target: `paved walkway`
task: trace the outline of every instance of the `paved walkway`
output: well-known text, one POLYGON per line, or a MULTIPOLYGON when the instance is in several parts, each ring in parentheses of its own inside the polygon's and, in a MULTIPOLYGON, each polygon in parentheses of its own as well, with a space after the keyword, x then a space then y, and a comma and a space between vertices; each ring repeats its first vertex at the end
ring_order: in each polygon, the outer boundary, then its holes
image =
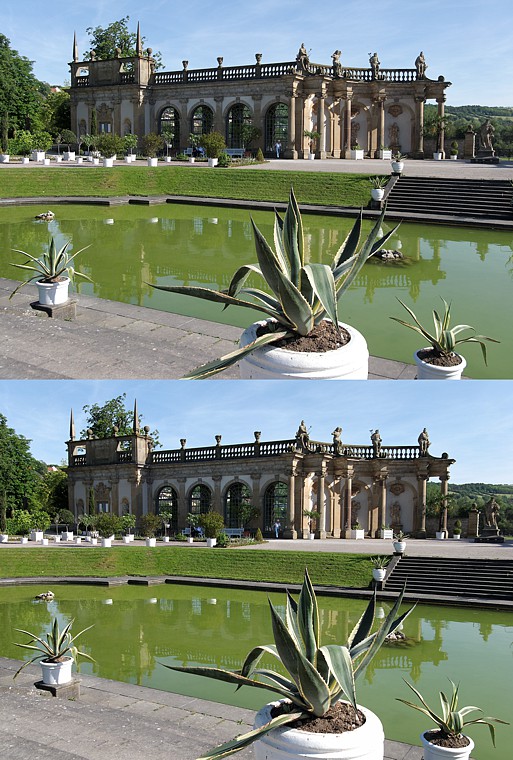
MULTIPOLYGON (((37 286, 27 286, 10 301, 9 296, 17 282, 0 278, 0 306, 2 343, 0 351, 0 379, 180 379, 187 371, 234 350, 241 333, 240 328, 90 296, 77 295, 77 318, 71 321, 48 318, 44 313, 33 310, 29 304, 37 299, 37 286)), ((370 363, 370 379, 412 379, 416 373, 415 366, 372 356, 370 363)), ((238 379, 238 367, 232 367, 217 375, 213 379, 238 379)))

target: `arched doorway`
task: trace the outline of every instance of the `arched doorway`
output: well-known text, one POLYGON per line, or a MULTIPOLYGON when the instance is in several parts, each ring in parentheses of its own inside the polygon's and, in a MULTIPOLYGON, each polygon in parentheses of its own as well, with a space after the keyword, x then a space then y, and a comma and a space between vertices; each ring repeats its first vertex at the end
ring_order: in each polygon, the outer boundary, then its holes
POLYGON ((212 494, 210 489, 204 484, 197 484, 191 491, 189 497, 189 512, 197 515, 207 513, 212 507, 212 494))
POLYGON ((163 486, 158 492, 156 497, 155 510, 156 514, 161 514, 165 512, 171 513, 170 524, 172 532, 176 532, 178 525, 178 495, 175 489, 170 486, 163 486))
POLYGON ((251 113, 249 107, 241 103, 237 103, 229 109, 227 116, 226 139, 228 148, 240 148, 245 147, 245 142, 247 142, 247 137, 244 131, 244 127, 251 126, 251 113))
POLYGON ((276 103, 267 110, 265 118, 265 149, 266 153, 275 153, 274 147, 277 142, 281 142, 282 151, 285 147, 288 135, 288 114, 289 110, 287 105, 282 103, 276 103))
POLYGON ((243 483, 233 483, 227 490, 225 494, 224 505, 225 523, 226 527, 244 527, 249 521, 251 517, 250 511, 251 509, 251 492, 248 486, 243 483))
POLYGON ((178 148, 180 144, 180 116, 178 111, 172 107, 168 107, 163 110, 160 115, 158 129, 159 134, 172 133, 173 137, 170 141, 172 148, 178 148))
POLYGON ((288 493, 288 487, 286 483, 276 482, 269 485, 265 491, 264 496, 264 534, 271 535, 272 531, 272 527, 276 520, 280 520, 283 529, 285 525, 287 513, 288 493))
POLYGON ((214 120, 213 111, 207 106, 201 105, 196 107, 192 113, 191 120, 191 133, 197 136, 199 136, 210 133, 213 127, 213 118, 214 120))

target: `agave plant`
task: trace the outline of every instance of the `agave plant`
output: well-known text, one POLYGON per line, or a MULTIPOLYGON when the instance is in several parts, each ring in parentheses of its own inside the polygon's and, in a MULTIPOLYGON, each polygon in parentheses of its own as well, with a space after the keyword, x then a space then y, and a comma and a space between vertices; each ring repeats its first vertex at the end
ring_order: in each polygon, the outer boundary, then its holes
POLYGON ((473 706, 468 706, 458 709, 458 696, 459 686, 449 679, 452 689, 452 694, 450 700, 444 692, 440 692, 440 699, 442 710, 441 716, 434 712, 428 705, 419 691, 411 684, 405 681, 407 685, 416 695, 420 701, 421 705, 399 698, 399 701, 429 717, 436 725, 444 738, 448 737, 461 736, 464 726, 474 724, 484 724, 488 726, 493 744, 495 747, 495 728, 493 723, 509 724, 505 721, 489 716, 470 719, 466 717, 473 712, 483 712, 480 708, 473 706))
POLYGON ((34 280, 37 280, 48 283, 57 281, 61 276, 68 276, 72 282, 76 276, 92 282, 92 280, 85 274, 75 270, 72 264, 73 260, 82 252, 91 246, 80 249, 71 256, 68 250, 72 240, 68 240, 58 251, 55 242, 53 235, 50 239, 48 250, 44 252, 41 256, 37 257, 19 249, 12 249, 16 252, 20 253, 28 259, 22 264, 13 263, 12 265, 18 268, 34 272, 35 274, 27 280, 19 284, 11 294, 10 299, 23 287, 34 280))
POLYGON ((397 317, 390 318, 422 335, 429 343, 434 351, 440 355, 449 355, 453 353, 457 345, 463 343, 480 343, 485 365, 487 364, 487 358, 485 341, 496 343, 501 341, 485 336, 476 334, 476 329, 469 325, 463 324, 450 328, 450 315, 451 305, 441 298, 444 305, 444 311, 442 315, 433 309, 434 333, 430 333, 420 322, 412 310, 399 299, 397 299, 413 319, 415 324, 409 323, 397 317), (463 331, 472 331, 467 336, 458 337, 463 331))
POLYGON ((40 660, 50 663, 59 662, 66 655, 71 656, 76 662, 80 656, 94 662, 93 658, 87 654, 79 650, 74 643, 81 635, 92 628, 92 625, 72 636, 71 631, 74 620, 72 620, 60 631, 57 618, 55 618, 52 625, 51 631, 46 634, 46 639, 40 637, 32 633, 22 629, 15 629, 16 631, 24 634, 30 637, 30 641, 23 643, 14 642, 16 646, 27 650, 36 651, 37 654, 23 664, 14 675, 14 678, 28 665, 40 660))
POLYGON ((362 675, 388 635, 400 625, 413 608, 396 618, 405 590, 398 596, 392 609, 378 629, 372 633, 376 602, 375 593, 345 645, 320 645, 320 621, 316 596, 306 569, 304 579, 297 603, 288 593, 285 613, 281 615, 269 600, 275 644, 255 647, 246 657, 240 670, 230 671, 216 668, 188 666, 165 666, 172 670, 204 676, 236 685, 237 687, 250 686, 280 694, 285 700, 282 713, 272 718, 269 722, 214 749, 197 760, 215 760, 235 753, 275 728, 289 724, 299 719, 323 716, 341 699, 346 700, 357 710, 355 680, 362 675), (281 671, 285 670, 286 675, 271 669, 259 667, 262 657, 269 655, 277 659, 281 671))
POLYGON ((362 224, 362 211, 350 233, 334 257, 331 266, 319 263, 305 263, 305 252, 301 214, 292 189, 284 219, 275 211, 274 250, 252 220, 258 264, 245 264, 234 273, 228 289, 221 291, 192 286, 168 286, 152 285, 155 289, 197 297, 229 306, 234 305, 257 310, 272 318, 270 330, 246 346, 205 365, 186 375, 186 379, 201 379, 214 374, 232 365, 255 350, 276 341, 310 334, 321 321, 327 318, 338 326, 338 303, 355 279, 366 260, 380 249, 396 230, 397 226, 378 239, 385 212, 383 211, 364 243, 358 251, 362 224), (270 292, 244 286, 248 277, 254 272, 264 280, 270 292))

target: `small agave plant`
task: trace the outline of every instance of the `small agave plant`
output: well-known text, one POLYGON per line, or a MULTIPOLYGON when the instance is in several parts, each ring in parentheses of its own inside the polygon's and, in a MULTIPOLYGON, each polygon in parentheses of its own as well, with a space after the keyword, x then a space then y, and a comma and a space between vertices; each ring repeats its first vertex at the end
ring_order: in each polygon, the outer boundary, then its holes
POLYGON ((220 291, 194 286, 168 286, 152 285, 155 289, 196 297, 228 306, 234 305, 258 310, 271 319, 270 332, 260 335, 252 342, 221 358, 206 364, 186 375, 184 379, 203 379, 227 368, 257 349, 280 340, 309 335, 322 320, 329 319, 334 325, 338 325, 338 305, 342 297, 354 281, 367 259, 383 247, 396 230, 397 226, 379 239, 379 233, 385 214, 384 210, 359 250, 362 223, 362 211, 350 233, 333 258, 331 265, 319 263, 306 263, 302 218, 292 189, 284 219, 275 211, 274 250, 252 220, 258 264, 247 264, 240 267, 233 276, 228 289, 220 291), (262 278, 269 292, 253 287, 245 287, 246 280, 253 272, 262 278))
POLYGON ((199 675, 233 684, 238 687, 247 686, 270 691, 283 697, 282 712, 267 723, 212 750, 197 760, 214 760, 234 754, 274 729, 291 724, 298 720, 324 716, 339 700, 346 700, 357 710, 355 682, 362 675, 388 635, 401 624, 413 608, 396 618, 405 589, 398 596, 392 609, 376 631, 372 633, 376 603, 374 595, 345 645, 320 645, 320 620, 316 596, 306 569, 304 579, 297 603, 288 593, 285 613, 281 615, 269 599, 274 639, 274 644, 254 647, 246 657, 240 670, 230 671, 216 668, 188 666, 165 666, 172 670, 199 675), (280 672, 258 666, 263 656, 275 657, 279 664, 280 672))
POLYGON ((55 239, 51 236, 48 248, 41 256, 37 257, 19 249, 12 249, 16 252, 21 254, 27 258, 23 264, 13 263, 12 266, 36 273, 25 281, 19 284, 11 294, 10 299, 23 287, 27 284, 35 280, 49 283, 58 281, 60 277, 67 276, 72 281, 77 277, 93 282, 88 276, 83 273, 76 271, 72 263, 75 258, 90 246, 81 249, 70 255, 68 249, 72 240, 68 240, 59 250, 56 246, 55 239))

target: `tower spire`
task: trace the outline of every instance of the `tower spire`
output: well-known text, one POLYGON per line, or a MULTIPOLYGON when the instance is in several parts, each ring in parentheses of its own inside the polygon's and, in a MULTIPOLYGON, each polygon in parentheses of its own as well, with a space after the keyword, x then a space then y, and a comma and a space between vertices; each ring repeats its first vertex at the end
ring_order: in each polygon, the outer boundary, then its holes
POLYGON ((70 440, 75 440, 75 425, 74 420, 73 409, 71 409, 70 420, 70 431, 69 429, 70 440))
POLYGON ((133 426, 133 433, 138 435, 139 431, 139 418, 138 413, 137 400, 135 399, 134 405, 133 426))
POLYGON ((137 29, 136 50, 136 55, 138 56, 142 56, 142 40, 140 30, 140 22, 138 22, 137 29))
POLYGON ((73 51, 73 62, 78 62, 79 58, 78 47, 76 32, 74 32, 73 51))

